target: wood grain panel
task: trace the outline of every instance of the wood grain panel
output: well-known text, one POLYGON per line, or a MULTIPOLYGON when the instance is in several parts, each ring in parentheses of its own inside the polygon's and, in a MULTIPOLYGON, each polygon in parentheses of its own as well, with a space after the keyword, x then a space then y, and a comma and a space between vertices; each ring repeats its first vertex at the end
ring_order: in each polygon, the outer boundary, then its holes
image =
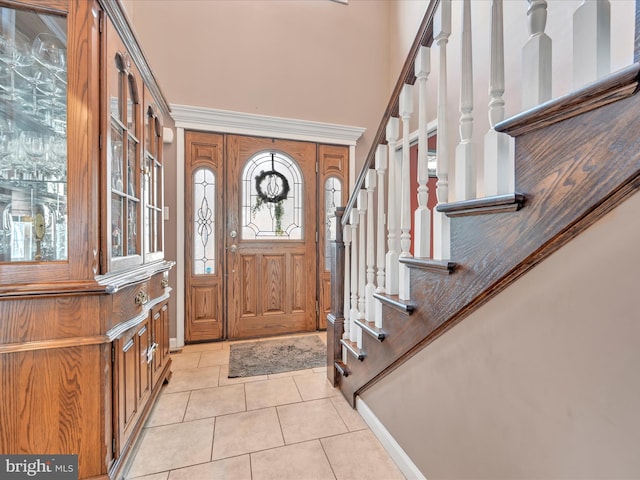
POLYGON ((101 345, 78 347, 1 355, 0 368, 1 385, 0 394, 0 425, 0 452, 7 454, 54 452, 62 454, 79 454, 79 468, 80 478, 97 475, 106 451, 97 446, 104 445, 104 417, 111 414, 101 408, 100 390, 96 384, 102 365, 101 345))
POLYGON ((138 330, 137 335, 137 356, 139 365, 138 368, 138 405, 144 405, 150 395, 151 389, 151 376, 150 365, 148 362, 148 352, 150 345, 150 332, 148 323, 138 330))
POLYGON ((215 288, 203 287, 194 287, 191 292, 192 294, 194 304, 193 308, 194 312, 194 323, 216 319, 216 314, 218 306, 218 296, 215 288))
POLYGON ((0 321, 0 338, 4 344, 20 343, 24 342, 83 337, 88 337, 101 334, 100 309, 99 297, 76 296, 57 298, 36 298, 29 301, 19 300, 4 301, 0 302, 0 319, 16 319, 16 321, 0 321))
POLYGON ((290 260, 292 273, 287 277, 293 279, 292 283, 290 286, 293 292, 292 299, 292 303, 290 311, 296 313, 303 312, 308 301, 308 296, 310 292, 307 291, 307 284, 306 279, 308 275, 308 265, 304 255, 296 254, 292 254, 290 260))
POLYGON ((263 255, 261 259, 261 280, 260 284, 261 300, 261 313, 266 315, 269 314, 280 314, 285 313, 284 296, 284 292, 287 287, 287 283, 285 280, 285 255, 279 254, 277 255, 263 255))
POLYGON ((255 316, 258 312, 258 307, 257 290, 258 281, 257 277, 258 271, 257 267, 258 263, 257 255, 253 254, 243 254, 241 260, 241 269, 242 287, 240 299, 242 306, 239 313, 243 316, 255 316))

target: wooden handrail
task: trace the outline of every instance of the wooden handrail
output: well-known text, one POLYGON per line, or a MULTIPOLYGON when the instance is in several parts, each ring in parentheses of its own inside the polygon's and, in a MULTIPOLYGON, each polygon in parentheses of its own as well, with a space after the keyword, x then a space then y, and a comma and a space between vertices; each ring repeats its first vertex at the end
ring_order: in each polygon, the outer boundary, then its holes
POLYGON ((375 160, 375 152, 379 144, 386 144, 385 132, 387 123, 390 118, 398 115, 398 107, 400 92, 405 83, 414 84, 416 80, 414 70, 414 61, 421 46, 430 46, 433 41, 433 20, 440 0, 431 0, 426 11, 413 43, 409 52, 390 98, 362 169, 354 185, 354 189, 345 208, 345 212, 342 221, 343 226, 348 223, 349 214, 356 201, 357 193, 364 183, 367 170, 373 167, 375 160))

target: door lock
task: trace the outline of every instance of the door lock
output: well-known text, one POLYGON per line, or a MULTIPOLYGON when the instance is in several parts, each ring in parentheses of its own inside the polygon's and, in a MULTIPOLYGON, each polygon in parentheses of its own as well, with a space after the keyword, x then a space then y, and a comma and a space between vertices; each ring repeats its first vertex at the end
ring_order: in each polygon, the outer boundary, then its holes
POLYGON ((237 236, 237 232, 234 230, 233 230, 229 232, 229 236, 232 238, 236 238, 237 236))

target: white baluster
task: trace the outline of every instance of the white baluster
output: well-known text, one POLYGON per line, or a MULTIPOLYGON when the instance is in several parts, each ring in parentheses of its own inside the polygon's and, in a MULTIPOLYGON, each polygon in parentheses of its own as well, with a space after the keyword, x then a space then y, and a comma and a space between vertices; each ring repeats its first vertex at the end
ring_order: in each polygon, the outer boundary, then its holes
POLYGON ((577 88, 594 81, 609 73, 611 68, 611 46, 610 4, 609 0, 583 0, 582 4, 575 11, 573 17, 573 87, 577 88))
POLYGON ((348 340, 350 337, 351 324, 350 305, 351 277, 350 250, 351 252, 351 225, 346 224, 343 229, 343 239, 345 246, 345 256, 344 260, 345 264, 344 297, 344 313, 345 317, 343 339, 348 340))
POLYGON ((357 203, 359 218, 359 239, 358 285, 358 319, 362 320, 366 319, 366 247, 366 215, 367 203, 366 190, 362 189, 358 192, 357 203))
POLYGON ((358 213, 355 207, 350 211, 351 237, 352 243, 351 254, 351 282, 350 286, 351 294, 350 325, 350 335, 349 340, 352 342, 356 342, 357 338, 357 326, 355 325, 355 321, 358 317, 358 234, 358 213))
POLYGON ((495 125, 504 119, 505 111, 505 104, 503 96, 505 90, 504 73, 504 45, 503 22, 503 0, 491 0, 491 36, 490 55, 489 115, 490 129, 485 136, 484 143, 484 192, 486 196, 491 196, 513 192, 515 188, 514 183, 515 179, 514 168, 514 141, 509 135, 495 131, 495 125))
POLYGON ((550 99, 552 95, 552 42, 545 32, 547 13, 547 0, 528 0, 529 6, 527 11, 530 36, 523 49, 522 102, 523 109, 529 109, 550 99))
MULTIPOLYGON (((439 52, 439 70, 437 116, 438 125, 437 130, 437 157, 436 174, 438 179, 436 192, 439 204, 448 203, 448 182, 449 160, 447 112, 447 63, 446 48, 451 31, 451 0, 441 0, 434 21, 434 36, 439 52)), ((433 255, 435 259, 450 259, 450 222, 448 217, 440 212, 434 211, 434 244, 433 255)))
MULTIPOLYGON (((401 91, 399 103, 399 112, 402 119, 403 129, 402 166, 401 172, 400 219, 401 234, 400 241, 401 247, 400 258, 404 258, 411 257, 410 249, 411 247, 411 199, 410 194, 411 190, 410 173, 410 120, 413 109, 413 85, 405 84, 401 91)), ((399 290, 398 294, 400 299, 405 300, 410 300, 410 270, 408 266, 404 264, 399 264, 399 290)))
POLYGON ((418 183, 417 195, 418 205, 414 215, 414 256, 419 257, 430 257, 431 216, 427 205, 429 192, 427 184, 429 178, 428 173, 428 155, 427 106, 427 81, 430 70, 430 47, 421 47, 415 60, 415 73, 419 90, 419 122, 417 179, 418 183))
POLYGON ((399 193, 397 180, 400 176, 399 171, 395 148, 399 135, 399 118, 391 117, 387 123, 386 132, 386 137, 388 145, 388 161, 389 165, 388 192, 388 251, 386 255, 386 278, 385 287, 388 294, 394 295, 398 294, 398 269, 399 247, 398 222, 399 212, 399 203, 398 199, 399 193))
MULTIPOLYGON (((384 145, 378 145, 375 157, 375 166, 378 177, 377 186, 378 197, 377 200, 377 231, 376 236, 377 264, 377 284, 376 293, 385 293, 385 229, 386 225, 385 204, 385 172, 387 165, 387 147, 384 145)), ((375 301, 375 323, 378 328, 382 328, 382 303, 379 301, 375 301)))
POLYGON ((375 283, 375 224, 374 197, 374 193, 376 186, 376 171, 373 169, 369 169, 366 175, 365 182, 365 186, 367 194, 367 226, 366 249, 366 255, 367 271, 366 275, 367 283, 365 288, 366 296, 366 315, 368 321, 375 321, 374 299, 373 296, 376 288, 375 283))
POLYGON ((473 157, 473 145, 472 141, 473 127, 473 78, 471 22, 471 0, 463 0, 462 31, 461 62, 460 113, 460 142, 456 149, 455 188, 456 200, 468 200, 476 197, 476 174, 475 161, 473 157))

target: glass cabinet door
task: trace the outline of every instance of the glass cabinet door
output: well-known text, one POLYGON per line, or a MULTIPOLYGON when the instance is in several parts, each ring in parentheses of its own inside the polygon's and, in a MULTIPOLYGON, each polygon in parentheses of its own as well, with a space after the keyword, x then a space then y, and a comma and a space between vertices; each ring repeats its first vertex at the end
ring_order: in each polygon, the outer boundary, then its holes
POLYGON ((143 192, 145 203, 144 228, 144 245, 145 263, 163 258, 163 175, 162 152, 162 121, 154 105, 148 101, 150 93, 145 89, 145 107, 146 112, 144 134, 145 133, 143 163, 143 192))
POLYGON ((68 260, 67 188, 67 24, 66 17, 0 6, 0 262, 47 262, 68 260))
POLYGON ((109 180, 110 196, 108 231, 107 243, 110 244, 110 263, 109 270, 116 270, 142 263, 141 235, 139 234, 141 209, 140 163, 142 126, 140 124, 141 96, 139 75, 123 47, 109 54, 107 59, 108 75, 108 100, 109 122, 107 135, 109 147, 107 157, 109 163, 107 172, 109 180))

